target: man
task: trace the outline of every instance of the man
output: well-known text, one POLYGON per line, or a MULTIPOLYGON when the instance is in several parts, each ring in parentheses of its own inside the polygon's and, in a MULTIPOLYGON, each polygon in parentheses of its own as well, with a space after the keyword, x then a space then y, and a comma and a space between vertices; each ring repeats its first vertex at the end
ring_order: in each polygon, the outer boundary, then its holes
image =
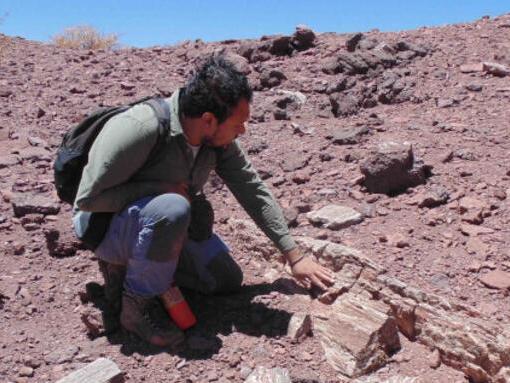
MULTIPOLYGON (((167 291, 173 283, 208 294, 234 291, 242 285, 242 271, 229 254, 227 246, 215 234, 200 242, 187 239, 192 212, 190 203, 202 189, 211 170, 215 169, 239 202, 261 229, 284 255, 297 279, 324 288, 333 281, 332 272, 300 253, 290 234, 280 209, 269 190, 260 179, 239 145, 236 138, 245 132, 252 98, 252 91, 245 76, 221 56, 211 56, 197 71, 188 83, 166 100, 171 109, 171 127, 163 147, 156 159, 145 163, 158 138, 158 121, 151 107, 145 104, 139 104, 109 120, 94 142, 89 154, 89 161, 83 173, 75 203, 76 210, 87 212, 116 212, 105 237, 96 251, 105 280, 105 295, 120 311, 120 322, 123 327, 153 344, 163 346, 174 344, 183 339, 183 334, 176 329, 162 329, 155 326, 147 312, 148 301, 167 291), (118 304, 122 293, 122 307, 118 304)), ((81 228, 80 211, 73 218, 75 229, 79 236, 81 228)))

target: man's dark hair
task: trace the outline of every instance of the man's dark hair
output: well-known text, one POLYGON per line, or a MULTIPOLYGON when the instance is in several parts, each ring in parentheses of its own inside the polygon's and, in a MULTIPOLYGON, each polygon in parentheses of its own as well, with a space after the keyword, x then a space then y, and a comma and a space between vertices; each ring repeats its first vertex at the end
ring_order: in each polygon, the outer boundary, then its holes
POLYGON ((220 123, 224 122, 232 113, 232 109, 236 107, 242 98, 249 102, 252 100, 252 90, 245 75, 236 69, 234 65, 223 56, 219 55, 212 55, 198 68, 181 92, 179 103, 180 112, 187 117, 200 117, 203 113, 208 112, 213 113, 220 123))

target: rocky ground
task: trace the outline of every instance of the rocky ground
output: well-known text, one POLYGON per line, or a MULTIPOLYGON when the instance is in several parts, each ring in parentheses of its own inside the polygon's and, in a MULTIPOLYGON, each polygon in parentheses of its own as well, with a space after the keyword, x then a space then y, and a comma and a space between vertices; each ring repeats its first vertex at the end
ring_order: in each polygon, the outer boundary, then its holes
POLYGON ((187 42, 175 46, 113 51, 76 51, 0 35, 0 319, 0 380, 10 382, 53 382, 103 356, 117 363, 127 382, 255 382, 270 381, 293 382, 423 382, 510 382, 510 308, 508 295, 510 287, 510 163, 510 14, 471 23, 393 33, 370 32, 358 35, 316 34, 302 27, 291 36, 265 36, 258 40, 213 43, 187 42), (240 140, 259 171, 281 203, 292 230, 308 252, 336 271, 339 282, 326 294, 309 293, 294 285, 276 253, 246 221, 246 217, 217 176, 213 176, 206 190, 216 210, 216 231, 225 237, 245 273, 245 286, 238 295, 209 297, 185 291, 199 324, 189 331, 186 346, 177 350, 154 349, 123 332, 97 337, 81 321, 89 304, 85 284, 101 281, 94 255, 80 247, 70 232, 70 207, 58 202, 52 183, 52 160, 65 130, 98 105, 114 105, 156 93, 168 95, 184 82, 194 64, 208 53, 224 50, 249 77, 255 92, 248 133, 240 140))

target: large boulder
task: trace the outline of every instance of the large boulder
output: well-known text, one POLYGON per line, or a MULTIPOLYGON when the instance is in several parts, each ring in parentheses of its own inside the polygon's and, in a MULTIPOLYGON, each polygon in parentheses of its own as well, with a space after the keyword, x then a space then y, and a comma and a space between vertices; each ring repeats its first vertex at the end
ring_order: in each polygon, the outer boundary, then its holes
POLYGON ((413 187, 425 183, 431 172, 431 167, 414 160, 412 145, 408 143, 384 142, 361 164, 360 168, 361 172, 364 176, 364 186, 372 193, 393 194, 405 191, 409 187, 413 187))

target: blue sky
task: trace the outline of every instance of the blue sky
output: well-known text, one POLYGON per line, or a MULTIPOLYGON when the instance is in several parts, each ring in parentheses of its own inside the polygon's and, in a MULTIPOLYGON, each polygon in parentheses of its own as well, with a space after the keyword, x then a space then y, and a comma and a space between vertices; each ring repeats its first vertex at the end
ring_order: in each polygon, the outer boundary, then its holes
POLYGON ((37 0, 0 0, 0 16, 7 14, 0 26, 0 33, 40 41, 48 41, 54 35, 69 27, 80 25, 89 25, 106 34, 115 33, 119 35, 120 43, 129 46, 144 47, 156 45, 167 45, 190 39, 200 38, 206 41, 214 41, 233 38, 257 38, 265 34, 291 34, 297 24, 305 24, 318 32, 349 32, 366 31, 375 28, 385 31, 412 29, 420 27, 472 21, 484 15, 496 16, 510 11, 510 0, 418 0, 414 1, 376 0, 241 0, 234 1, 165 0, 83 0, 79 1, 37 0))

